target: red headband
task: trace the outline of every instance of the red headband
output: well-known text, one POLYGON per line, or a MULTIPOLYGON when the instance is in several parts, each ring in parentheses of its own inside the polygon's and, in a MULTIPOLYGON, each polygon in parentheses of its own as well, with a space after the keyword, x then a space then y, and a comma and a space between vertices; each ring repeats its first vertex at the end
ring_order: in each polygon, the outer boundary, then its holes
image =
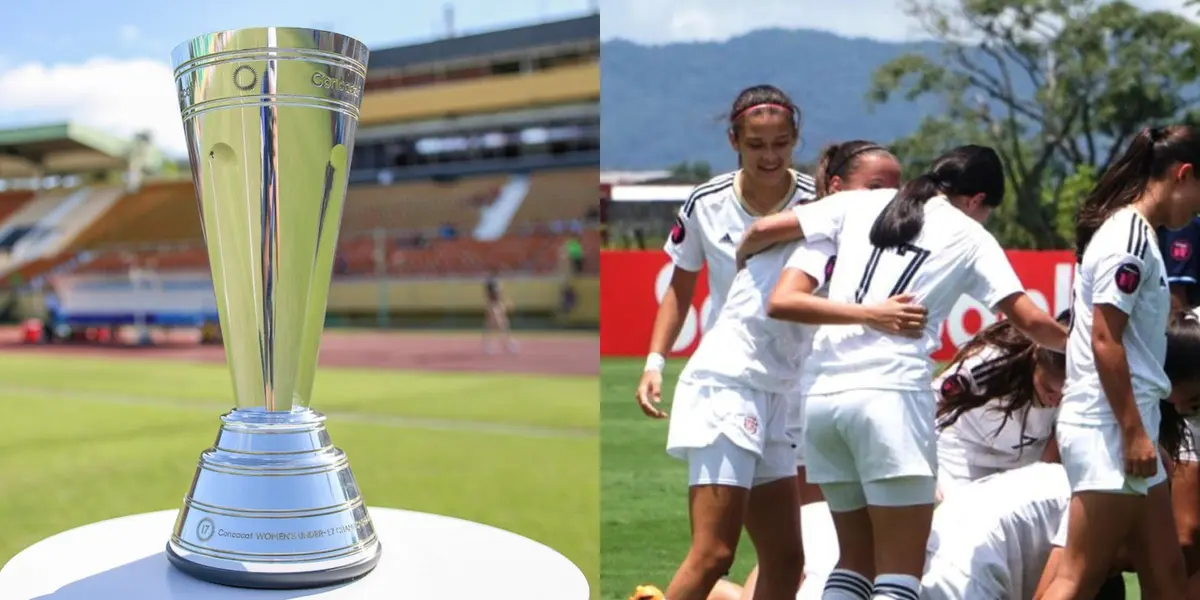
POLYGON ((792 107, 781 104, 772 102, 766 102, 752 105, 738 112, 731 118, 731 122, 735 121, 743 115, 749 112, 760 108, 773 107, 781 109, 788 113, 792 113, 792 107))

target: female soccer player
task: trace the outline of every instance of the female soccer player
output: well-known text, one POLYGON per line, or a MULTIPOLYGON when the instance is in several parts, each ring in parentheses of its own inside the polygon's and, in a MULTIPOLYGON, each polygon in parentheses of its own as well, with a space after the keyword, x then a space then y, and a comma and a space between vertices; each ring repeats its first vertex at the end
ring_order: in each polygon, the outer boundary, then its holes
MULTIPOLYGON (((804 564, 804 570, 799 600, 815 600, 820 597, 825 579, 836 563, 838 554, 837 540, 827 506, 818 486, 808 483, 804 467, 803 438, 803 398, 800 393, 788 394, 787 428, 795 448, 804 564)), ((895 189, 900 185, 901 166, 895 156, 878 144, 864 140, 854 140, 830 145, 822 151, 815 173, 815 181, 818 198, 843 191, 858 190, 895 189)), ((816 253, 815 257, 809 259, 814 265, 827 267, 813 283, 818 285, 818 295, 825 295, 825 283, 835 263, 834 249, 830 241, 807 245, 805 253, 816 253)), ((805 336, 806 346, 798 355, 802 358, 807 355, 812 333, 811 327, 805 336)), ((752 591, 758 573, 755 569, 748 578, 746 588, 752 591)), ((785 255, 795 252, 800 241, 778 250, 785 255)))
POLYGON ((666 356, 684 322, 699 272, 707 265, 713 316, 719 314, 736 271, 734 253, 743 231, 754 219, 815 198, 814 178, 790 169, 794 149, 799 140, 800 110, 783 91, 767 84, 744 89, 735 100, 729 114, 729 142, 738 156, 740 170, 718 176, 697 187, 682 207, 664 249, 674 264, 671 281, 656 315, 646 366, 636 393, 637 402, 647 416, 662 419, 668 415, 660 409, 662 376, 666 356))
MULTIPOLYGON (((1024 466, 1040 460, 1052 446, 1053 430, 1065 375, 1065 356, 1061 353, 1039 347, 1007 321, 1002 320, 982 330, 959 350, 949 366, 935 382, 934 387, 939 396, 937 413, 939 432, 937 443, 939 492, 943 498, 961 485, 988 475, 1024 466)), ((1068 325, 1069 310, 1057 317, 1060 324, 1068 325)))
MULTIPOLYGON (((1043 597, 1052 600, 1093 596, 1108 572, 1120 545, 1144 549, 1153 543, 1152 534, 1164 527, 1174 531, 1166 488, 1151 494, 1166 482, 1167 475, 1158 456, 1159 399, 1171 395, 1171 385, 1163 366, 1171 301, 1163 262, 1154 233, 1156 226, 1182 227, 1200 207, 1200 186, 1193 167, 1200 161, 1200 133, 1184 125, 1147 129, 1138 134, 1122 156, 1109 167, 1082 206, 1077 220, 1076 239, 1078 264, 1073 289, 1071 336, 1067 351, 1067 380, 1057 425, 1057 442, 1073 491, 1065 551, 1057 576, 1043 597)), ((1176 548, 1142 575, 1142 583, 1158 592, 1153 597, 1184 598, 1185 582, 1182 553, 1176 548)))
MULTIPOLYGON (((754 598, 795 598, 803 562, 793 439, 788 435, 787 409, 813 329, 769 318, 765 302, 786 265, 813 275, 802 283, 811 294, 822 285, 833 255, 833 247, 819 243, 779 247, 755 256, 733 280, 728 297, 715 322, 685 366, 675 390, 667 447, 670 455, 687 461, 689 469, 689 502, 692 530, 692 546, 666 592, 672 600, 703 600, 731 566, 743 526, 750 533, 759 562, 754 598)), ((877 304, 857 306, 849 321, 891 332, 922 329, 924 309, 900 299, 886 299, 877 304)))
MULTIPOLYGON (((844 191, 861 190, 896 189, 900 186, 901 166, 897 158, 885 148, 873 142, 864 140, 854 140, 830 145, 822 150, 815 174, 815 183, 817 198, 844 191)), ((789 407, 788 423, 789 431, 796 442, 797 473, 801 504, 806 506, 823 500, 819 486, 808 484, 804 469, 803 438, 803 399, 801 394, 793 394, 789 407)), ((825 281, 831 273, 836 257, 830 256, 820 281, 825 281)), ((833 251, 832 244, 827 242, 819 247, 833 251)), ((824 295, 826 289, 823 284, 818 293, 824 295)))
POLYGON ((820 325, 801 379, 806 403, 806 461, 809 480, 819 484, 832 512, 840 548, 838 567, 826 580, 825 599, 917 599, 935 497, 936 456, 931 352, 936 348, 939 328, 960 296, 967 293, 1006 314, 1016 326, 1041 345, 1060 350, 1065 343, 1065 329, 1029 299, 1000 246, 981 224, 1004 197, 1003 167, 992 149, 965 145, 936 159, 928 172, 907 183, 897 194, 886 190, 841 193, 783 214, 762 219, 750 226, 739 250, 739 260, 787 239, 832 240, 838 254, 826 301, 803 291, 804 272, 786 268, 770 300, 771 316, 820 325), (917 339, 883 333, 850 323, 859 306, 906 293, 928 309, 928 322, 917 339))

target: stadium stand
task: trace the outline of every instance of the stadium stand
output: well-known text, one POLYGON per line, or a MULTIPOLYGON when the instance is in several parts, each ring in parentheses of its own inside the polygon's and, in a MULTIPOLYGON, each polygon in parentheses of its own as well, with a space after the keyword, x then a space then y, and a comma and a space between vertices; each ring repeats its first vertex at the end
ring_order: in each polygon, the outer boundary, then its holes
POLYGON ((9 192, 0 192, 0 227, 2 227, 6 220, 20 209, 31 199, 35 196, 34 192, 26 190, 9 192))
MULTIPOLYGON (((442 302, 443 309, 468 315, 480 315, 484 306, 479 284, 486 274, 512 279, 521 291, 517 311, 556 313, 563 284, 591 291, 598 275, 599 239, 595 187, 599 172, 599 15, 373 51, 344 209, 329 313, 422 312, 425 300, 470 290, 470 302, 442 302), (566 259, 566 247, 577 244, 583 247, 582 271, 566 259), (381 298, 378 286, 400 282, 404 291, 381 298)), ((40 189, 0 191, 0 280, 45 282, 57 291, 136 286, 133 278, 170 278, 182 289, 181 277, 208 277, 207 254, 188 167, 144 150, 145 138, 121 141, 71 124, 0 132, 0 190, 14 178, 38 182, 40 189), (18 261, 4 259, 5 232, 19 239, 42 228, 53 231, 54 243, 36 246, 18 261)), ((599 321, 595 302, 578 302, 583 308, 565 319, 592 327, 599 321)), ((190 323, 188 315, 165 309, 162 322, 190 323)), ((113 321, 129 322, 130 314, 120 314, 113 321)), ((104 315, 89 314, 90 324, 104 315)))

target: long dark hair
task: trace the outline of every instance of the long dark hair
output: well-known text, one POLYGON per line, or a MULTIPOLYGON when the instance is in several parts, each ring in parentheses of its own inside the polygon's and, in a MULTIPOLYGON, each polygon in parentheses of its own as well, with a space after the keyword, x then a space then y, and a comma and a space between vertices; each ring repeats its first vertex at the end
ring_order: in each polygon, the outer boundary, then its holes
POLYGON ((931 198, 941 195, 950 196, 971 196, 984 193, 984 205, 992 207, 1000 206, 1006 191, 1002 162, 996 152, 987 146, 967 145, 951 150, 934 161, 928 171, 904 185, 876 219, 870 232, 870 241, 874 246, 885 249, 898 247, 911 242, 921 233, 924 222, 924 203, 931 198))
MULTIPOLYGON (((1167 333, 1167 349, 1163 369, 1173 385, 1200 378, 1200 370, 1196 369, 1200 361, 1200 322, 1194 314, 1186 311, 1178 311, 1172 314, 1167 333)), ((1178 463, 1179 456, 1187 449, 1195 448, 1196 441, 1192 438, 1184 418, 1179 412, 1174 404, 1168 401, 1161 402, 1161 422, 1159 432, 1159 442, 1174 462, 1178 463)))
POLYGON ((863 158, 869 155, 878 154, 893 156, 885 147, 867 140, 853 140, 829 145, 822 150, 815 173, 815 180, 816 196, 820 198, 829 194, 830 181, 836 176, 844 180, 854 174, 863 158))
POLYGON ((1184 124, 1144 129, 1134 137, 1122 155, 1107 168, 1078 211, 1076 229, 1076 260, 1080 261, 1095 232, 1112 214, 1135 201, 1144 193, 1149 182, 1162 177, 1174 163, 1187 163, 1200 166, 1200 137, 1196 129, 1184 124))
MULTIPOLYGON (((997 353, 974 369, 983 375, 974 378, 974 385, 966 385, 964 376, 952 371, 944 378, 936 414, 939 429, 949 428, 965 413, 995 401, 994 410, 1003 414, 1003 419, 996 431, 997 435, 1010 418, 1020 415, 1022 435, 1026 426, 1027 407, 1031 406, 1036 396, 1034 377, 1035 366, 1059 375, 1065 374, 1065 355, 1039 346, 1014 326, 1010 320, 1004 319, 980 331, 957 352, 950 364, 960 367, 964 360, 986 350, 991 350, 997 353)), ((1069 310, 1058 314, 1058 322, 1065 325, 1070 319, 1069 310)))

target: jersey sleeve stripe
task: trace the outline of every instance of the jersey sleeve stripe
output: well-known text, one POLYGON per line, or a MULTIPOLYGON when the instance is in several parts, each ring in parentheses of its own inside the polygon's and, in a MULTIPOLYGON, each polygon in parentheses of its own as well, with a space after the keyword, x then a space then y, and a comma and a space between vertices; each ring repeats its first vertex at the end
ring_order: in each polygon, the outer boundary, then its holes
POLYGON ((986 382, 991 377, 1000 371, 1001 361, 995 360, 990 360, 982 363, 971 368, 969 371, 971 379, 976 386, 986 382))
POLYGON ((1146 256, 1145 255, 1149 241, 1150 233, 1146 224, 1139 219, 1135 218, 1138 225, 1136 250, 1136 254, 1140 259, 1145 260, 1146 256))
POLYGON ((808 194, 815 195, 816 191, 815 184, 815 179, 811 176, 807 174, 799 172, 796 172, 795 180, 798 189, 808 194))
POLYGON ((696 201, 706 196, 732 187, 735 175, 731 174, 722 175, 696 187, 685 202, 683 206, 683 213, 686 217, 690 217, 694 209, 696 201))
POLYGON ((1127 253, 1136 256, 1144 260, 1148 242, 1148 233, 1146 224, 1136 214, 1130 214, 1130 229, 1127 242, 1127 253))

